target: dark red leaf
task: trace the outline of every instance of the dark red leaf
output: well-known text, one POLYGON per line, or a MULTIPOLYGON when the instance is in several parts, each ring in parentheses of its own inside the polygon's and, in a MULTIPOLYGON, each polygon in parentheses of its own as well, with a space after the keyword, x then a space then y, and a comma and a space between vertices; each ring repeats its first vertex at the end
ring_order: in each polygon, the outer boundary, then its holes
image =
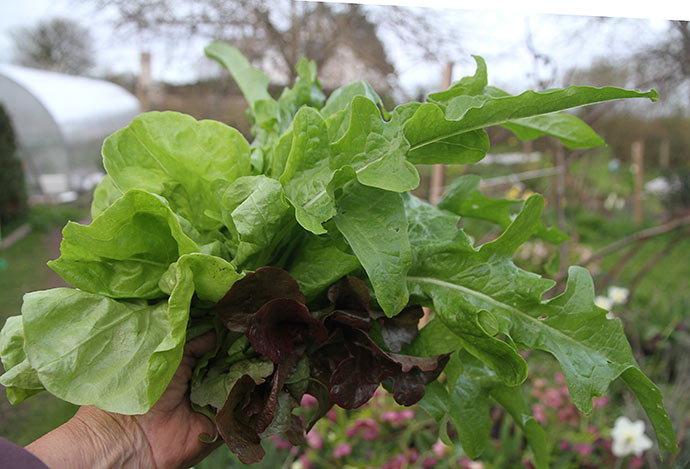
POLYGON ((246 276, 234 284, 224 297, 216 305, 216 310, 221 320, 229 330, 246 333, 249 328, 252 317, 266 302, 278 298, 289 298, 304 304, 305 299, 295 279, 285 270, 275 267, 268 266, 259 268, 255 272, 246 274, 246 276))
POLYGON ((299 356, 304 352, 298 347, 311 341, 324 342, 328 337, 328 332, 322 322, 312 317, 304 304, 294 299, 278 298, 267 302, 256 312, 250 324, 248 335, 251 345, 255 351, 266 356, 275 363, 280 363, 295 355, 299 356))
POLYGON ((381 333, 386 346, 393 352, 400 352, 404 345, 411 343, 418 332, 418 324, 424 313, 421 306, 416 305, 405 308, 397 315, 391 318, 385 317, 382 312, 377 318, 381 323, 381 333))
POLYGON ((328 298, 332 305, 332 312, 328 319, 353 327, 362 328, 370 328, 370 312, 369 308, 370 296, 369 291, 365 283, 361 279, 354 277, 348 276, 342 278, 328 289, 328 298))
POLYGON ((257 385, 249 375, 243 375, 235 384, 229 394, 225 403, 216 416, 215 422, 220 434, 232 452, 245 464, 250 464, 261 461, 265 453, 260 443, 261 440, 257 432, 242 415, 245 407, 257 385))
POLYGON ((331 397, 334 402, 344 408, 357 408, 369 400, 380 383, 389 378, 393 380, 394 398, 401 405, 411 405, 419 401, 424 396, 424 385, 436 379, 445 366, 449 358, 448 354, 435 357, 414 357, 396 354, 387 354, 365 333, 359 329, 347 332, 345 344, 350 353, 350 357, 341 362, 331 378, 331 397))

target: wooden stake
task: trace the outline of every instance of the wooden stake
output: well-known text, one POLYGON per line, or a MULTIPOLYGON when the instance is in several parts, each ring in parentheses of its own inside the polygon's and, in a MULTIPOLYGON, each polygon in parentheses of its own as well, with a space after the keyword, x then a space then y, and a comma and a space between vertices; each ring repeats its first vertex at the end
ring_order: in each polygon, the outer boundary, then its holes
POLYGON ((141 52, 140 57, 140 71, 136 85, 136 95, 139 101, 141 110, 142 112, 150 110, 150 93, 152 84, 151 55, 149 52, 141 52))
MULTIPOLYGON (((433 167, 431 176, 429 201, 435 206, 441 198, 445 184, 445 166, 442 164, 438 164, 433 167)), ((442 89, 448 89, 451 85, 453 66, 453 62, 446 62, 442 75, 442 89)))

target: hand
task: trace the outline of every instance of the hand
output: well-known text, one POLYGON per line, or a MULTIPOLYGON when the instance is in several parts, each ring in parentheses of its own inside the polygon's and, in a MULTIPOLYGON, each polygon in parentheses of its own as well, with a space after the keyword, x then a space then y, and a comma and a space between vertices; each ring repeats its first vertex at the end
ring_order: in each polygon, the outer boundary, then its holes
POLYGON ((215 346, 215 334, 211 332, 192 340, 185 346, 182 361, 167 389, 148 413, 141 415, 125 415, 109 412, 90 406, 81 407, 71 420, 25 447, 51 468, 95 468, 118 467, 145 468, 184 468, 199 462, 221 443, 209 444, 199 441, 199 435, 205 433, 212 436, 216 434, 215 424, 205 416, 192 410, 188 395, 188 387, 196 361, 215 346))

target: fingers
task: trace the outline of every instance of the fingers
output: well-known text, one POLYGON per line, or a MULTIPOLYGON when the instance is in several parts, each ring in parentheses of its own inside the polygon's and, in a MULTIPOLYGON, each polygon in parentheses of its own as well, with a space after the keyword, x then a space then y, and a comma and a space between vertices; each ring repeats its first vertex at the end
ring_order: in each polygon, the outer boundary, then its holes
POLYGON ((184 348, 184 355, 194 357, 192 358, 198 359, 214 348, 217 340, 215 331, 212 330, 189 341, 184 348))

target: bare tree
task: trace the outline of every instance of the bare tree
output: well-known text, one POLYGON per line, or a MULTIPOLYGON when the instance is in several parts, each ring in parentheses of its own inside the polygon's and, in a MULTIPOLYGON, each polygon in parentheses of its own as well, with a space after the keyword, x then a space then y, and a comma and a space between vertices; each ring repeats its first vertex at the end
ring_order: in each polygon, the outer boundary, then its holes
POLYGON ((89 30, 72 20, 60 18, 56 18, 48 21, 41 22, 35 26, 19 28, 11 33, 11 37, 14 44, 16 62, 21 65, 64 73, 78 75, 87 73, 94 64, 93 57, 92 40, 89 30))
POLYGON ((348 4, 333 4, 284 0, 199 0, 193 3, 174 0, 96 0, 89 3, 102 10, 113 12, 118 30, 127 35, 138 34, 180 38, 191 35, 224 40, 236 46, 254 62, 263 61, 265 68, 273 70, 290 81, 295 78, 295 68, 301 55, 313 60, 321 70, 329 62, 340 67, 340 74, 353 64, 392 81, 395 73, 380 35, 381 30, 404 40, 405 48, 425 59, 441 57, 440 51, 458 47, 457 32, 443 34, 443 29, 432 23, 441 15, 431 9, 421 12, 393 7, 380 8, 348 4))
POLYGON ((690 21, 673 20, 669 22, 668 30, 663 40, 640 52, 635 56, 638 74, 646 81, 646 85, 652 85, 666 91, 670 95, 677 94, 684 94, 685 104, 690 110, 690 21))

